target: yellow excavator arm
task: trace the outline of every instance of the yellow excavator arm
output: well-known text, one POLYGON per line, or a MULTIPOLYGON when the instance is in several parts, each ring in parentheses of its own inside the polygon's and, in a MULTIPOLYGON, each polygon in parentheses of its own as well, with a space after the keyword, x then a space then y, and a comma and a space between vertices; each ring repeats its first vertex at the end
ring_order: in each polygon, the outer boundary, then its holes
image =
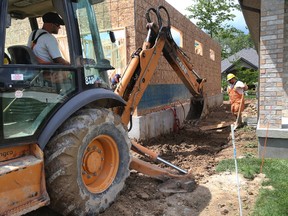
POLYGON ((148 32, 146 39, 143 44, 142 48, 137 49, 133 54, 130 62, 123 74, 115 90, 115 93, 121 96, 127 103, 126 107, 117 109, 116 113, 120 115, 124 124, 127 126, 135 109, 138 105, 155 71, 162 53, 166 59, 190 92, 192 94, 193 108, 195 118, 199 118, 202 112, 203 106, 203 85, 206 80, 201 78, 199 74, 194 70, 189 58, 179 47, 175 42, 171 34, 170 18, 166 9, 162 5, 157 9, 151 8, 147 11, 146 16, 148 22, 147 26, 148 32), (168 19, 168 23, 165 27, 162 24, 161 10, 165 12, 168 19), (158 25, 151 21, 150 16, 150 12, 154 12, 158 18, 158 25))
MULTIPOLYGON (((199 74, 194 70, 189 58, 178 46, 174 41, 171 34, 170 17, 165 7, 159 6, 157 9, 151 8, 147 11, 146 16, 148 22, 147 26, 148 34, 141 48, 139 48, 133 53, 132 58, 115 89, 114 92, 122 97, 127 103, 125 107, 118 108, 114 111, 122 117, 122 122, 126 125, 130 124, 131 127, 132 114, 138 105, 155 71, 162 53, 171 66, 185 85, 192 95, 190 107, 190 110, 187 117, 189 119, 199 119, 203 109, 203 85, 206 80, 201 78, 199 74), (154 22, 151 21, 150 15, 155 13, 158 20, 158 25, 154 22), (167 25, 165 25, 161 15, 164 11, 167 25)), ((152 165, 147 164, 140 160, 134 158, 130 166, 129 167, 147 175, 161 179, 173 176, 168 171, 152 165)), ((160 158, 157 154, 133 141, 132 144, 132 150, 142 155, 147 156, 153 161, 159 161, 164 163, 169 166, 174 168, 184 175, 188 173, 186 171, 160 158)))

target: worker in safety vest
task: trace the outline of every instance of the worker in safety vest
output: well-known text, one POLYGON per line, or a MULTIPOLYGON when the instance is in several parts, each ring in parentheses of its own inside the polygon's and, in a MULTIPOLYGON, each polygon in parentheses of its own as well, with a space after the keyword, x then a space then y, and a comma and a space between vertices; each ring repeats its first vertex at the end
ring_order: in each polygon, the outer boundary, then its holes
POLYGON ((237 118, 238 122, 235 123, 240 124, 242 123, 242 119, 241 114, 244 109, 244 90, 245 92, 248 88, 248 86, 246 84, 239 80, 237 80, 237 78, 234 74, 230 73, 227 76, 227 81, 229 84, 227 90, 229 96, 231 107, 231 111, 237 118), (239 113, 239 117, 238 115, 239 113))

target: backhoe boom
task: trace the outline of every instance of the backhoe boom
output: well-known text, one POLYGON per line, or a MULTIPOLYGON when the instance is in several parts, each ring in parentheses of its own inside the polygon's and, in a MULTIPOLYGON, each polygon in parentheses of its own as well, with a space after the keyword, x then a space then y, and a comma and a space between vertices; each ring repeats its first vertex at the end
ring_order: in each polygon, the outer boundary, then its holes
MULTIPOLYGON (((188 112, 187 118, 194 119, 199 119, 203 109, 203 85, 206 80, 201 78, 194 70, 189 58, 178 46, 173 39, 170 30, 170 19, 167 11, 162 5, 157 9, 151 8, 147 11, 146 16, 148 22, 147 27, 148 32, 145 40, 143 43, 142 48, 138 48, 133 54, 131 60, 121 78, 114 92, 123 98, 127 103, 125 107, 118 108, 114 111, 121 116, 122 121, 126 126, 130 121, 130 128, 132 125, 131 118, 134 111, 138 105, 155 71, 162 53, 192 95, 189 114, 188 112), (168 19, 168 26, 162 26, 162 18, 160 14, 160 10, 164 10, 166 12, 168 19), (150 18, 150 12, 154 12, 157 16, 158 20, 158 27, 150 18)), ((161 179, 164 177, 169 178, 176 175, 168 173, 168 171, 146 163, 138 159, 133 158, 130 168, 146 174, 153 177, 161 179)), ((132 150, 142 155, 146 156, 155 162, 159 158, 157 153, 155 153, 144 147, 132 141, 132 150)), ((165 164, 183 173, 187 174, 187 172, 168 162, 164 161, 165 164)))
MULTIPOLYGON (((206 79, 202 79, 198 73, 194 70, 189 58, 178 46, 173 39, 171 34, 170 20, 169 25, 159 27, 153 22, 147 24, 148 34, 141 48, 137 49, 133 54, 130 62, 122 76, 120 82, 115 89, 115 93, 123 97, 127 104, 124 109, 119 109, 115 112, 122 117, 122 122, 126 125, 128 125, 131 116, 138 105, 155 71, 162 53, 167 61, 171 66, 192 95, 191 102, 192 107, 190 109, 197 113, 193 115, 196 119, 200 118, 203 108, 203 85, 206 79)), ((159 12, 158 14, 158 20, 161 19, 159 12)), ((162 9, 165 7, 159 7, 157 10, 162 9)), ((149 9, 148 11, 156 11, 149 9)), ((148 22, 151 18, 147 18, 148 22)))

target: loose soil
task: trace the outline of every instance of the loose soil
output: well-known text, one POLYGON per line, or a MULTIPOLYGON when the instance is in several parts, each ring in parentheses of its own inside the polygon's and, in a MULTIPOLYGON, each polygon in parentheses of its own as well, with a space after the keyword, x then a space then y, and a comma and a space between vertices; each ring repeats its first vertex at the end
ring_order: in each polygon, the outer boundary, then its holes
MULTIPOLYGON (((172 193, 167 189, 167 185, 158 180, 150 178, 136 172, 132 172, 127 182, 127 186, 113 205, 100 216, 109 216, 113 215, 122 216, 134 216, 138 215, 149 216, 185 216, 230 215, 232 216, 239 215, 239 205, 236 174, 231 172, 215 173, 215 166, 223 159, 233 159, 233 149, 230 126, 218 129, 202 131, 203 126, 212 125, 225 122, 231 122, 235 121, 235 117, 231 114, 229 102, 224 102, 222 106, 216 109, 212 110, 208 116, 200 121, 195 126, 195 122, 188 122, 177 132, 141 142, 144 145, 160 154, 160 157, 186 170, 189 170, 196 182, 196 188, 191 192, 172 193)), ((245 126, 235 130, 235 141, 237 158, 257 155, 257 142, 256 138, 255 127, 245 126)), ((239 175, 240 192, 242 211, 243 215, 247 215, 252 212, 255 199, 264 176, 260 175, 252 181, 246 179, 239 175)), ((243 113, 243 120, 257 117, 256 100, 247 100, 245 104, 245 109, 243 113)), ((158 164, 158 166, 169 169, 166 165, 158 164)))
MULTIPOLYGON (((126 186, 112 206, 100 215, 103 216, 177 216, 195 216, 240 215, 239 210, 239 205, 237 181, 235 172, 230 172, 216 173, 215 168, 220 161, 226 159, 233 159, 233 148, 231 136, 231 128, 229 125, 222 128, 210 130, 201 130, 200 127, 226 122, 231 122, 235 121, 235 117, 230 113, 230 105, 225 101, 222 106, 211 111, 208 116, 202 119, 198 122, 186 122, 180 130, 168 135, 165 135, 141 142, 141 144, 159 153, 160 157, 181 168, 189 171, 189 175, 196 182, 191 192, 183 192, 182 188, 173 187, 171 192, 171 186, 170 181, 164 182, 133 171, 127 181, 126 186)), ((237 158, 246 157, 257 156, 257 142, 256 138, 255 127, 245 126, 235 130, 235 141, 237 158)), ((249 215, 252 211, 261 183, 265 177, 262 175, 257 176, 253 181, 245 179, 239 174, 240 195, 243 215, 249 215)), ((243 114, 243 120, 247 119, 256 118, 257 109, 256 100, 246 100, 245 107, 243 114)), ((178 173, 160 162, 158 166, 166 168, 172 172, 178 173)))

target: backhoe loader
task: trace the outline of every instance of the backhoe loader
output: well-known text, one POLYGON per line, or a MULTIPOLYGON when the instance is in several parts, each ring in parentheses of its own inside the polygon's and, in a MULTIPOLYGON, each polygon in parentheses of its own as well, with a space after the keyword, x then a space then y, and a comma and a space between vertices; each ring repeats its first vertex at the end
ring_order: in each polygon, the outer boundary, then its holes
MULTIPOLYGON (((149 156, 153 160, 160 160, 170 165, 156 154, 129 139, 127 128, 132 126, 131 117, 141 98, 155 70, 161 54, 167 59, 192 94, 191 104, 193 108, 190 117, 199 118, 203 107, 202 89, 205 81, 194 70, 188 59, 175 43, 170 33, 170 22, 167 10, 163 7, 148 9, 146 16, 148 35, 141 48, 134 53, 131 61, 114 91, 110 87, 107 71, 114 68, 105 57, 102 46, 99 27, 105 23, 97 13, 97 8, 101 8, 105 4, 105 0, 1 0, 0 5, 0 104, 1 110, 0 123, 0 215, 22 215, 47 205, 62 215, 96 215, 109 207, 123 188, 131 168, 160 179, 180 176, 131 156, 130 150, 149 156), (19 44, 12 36, 19 34, 25 36, 25 32, 20 29, 24 26, 15 21, 28 22, 32 31, 42 28, 38 18, 47 12, 56 12, 64 19, 69 49, 70 65, 52 64, 40 64, 31 49, 24 44, 19 44), (156 22, 152 21, 152 13, 157 18, 156 22), (162 13, 167 15, 166 25, 162 13)), ((178 168, 180 172, 186 172, 178 168)))

